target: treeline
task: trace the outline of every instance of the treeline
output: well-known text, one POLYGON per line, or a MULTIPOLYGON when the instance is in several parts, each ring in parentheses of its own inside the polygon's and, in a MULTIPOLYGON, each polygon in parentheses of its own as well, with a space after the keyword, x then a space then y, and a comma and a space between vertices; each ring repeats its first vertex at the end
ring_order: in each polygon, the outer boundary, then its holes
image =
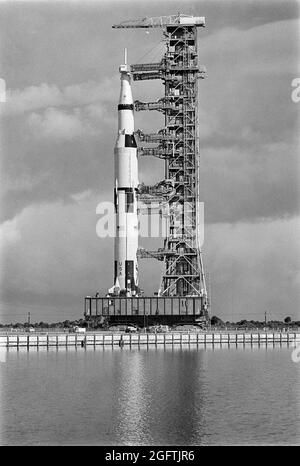
MULTIPOLYGON (((292 327, 300 327, 300 321, 292 321, 290 317, 287 317, 282 321, 277 320, 263 321, 248 320, 244 319, 236 322, 224 321, 216 316, 212 316, 210 323, 213 327, 230 329, 231 328, 262 328, 266 327, 270 329, 292 327)), ((101 319, 101 322, 92 322, 88 323, 85 319, 79 319, 75 320, 66 320, 58 322, 48 323, 43 321, 32 323, 27 322, 21 323, 0 324, 0 328, 28 329, 30 327, 37 329, 51 329, 55 328, 60 329, 69 329, 76 326, 83 327, 94 327, 96 328, 101 327, 105 319, 101 319)))
POLYGON ((27 323, 29 322, 21 323, 17 322, 19 323, 1 324, 0 322, 0 328, 14 328, 16 329, 21 328, 30 328, 28 327, 37 328, 71 328, 76 326, 83 327, 87 327, 87 322, 83 319, 79 319, 73 321, 67 320, 59 322, 49 323, 41 321, 42 322, 36 323, 27 323))
POLYGON ((216 316, 212 316, 211 321, 211 325, 216 327, 223 328, 230 328, 234 327, 243 328, 262 328, 266 327, 271 329, 276 328, 296 327, 300 327, 300 321, 292 321, 291 317, 287 316, 283 321, 275 320, 271 320, 266 322, 264 321, 247 320, 245 319, 235 322, 225 321, 216 316))

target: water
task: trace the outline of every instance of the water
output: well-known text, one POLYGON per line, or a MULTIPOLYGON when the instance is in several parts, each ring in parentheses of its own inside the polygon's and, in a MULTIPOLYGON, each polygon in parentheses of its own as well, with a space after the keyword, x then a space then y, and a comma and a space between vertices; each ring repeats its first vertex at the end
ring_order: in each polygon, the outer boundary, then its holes
POLYGON ((0 363, 2 386, 1 429, 0 440, 2 445, 167 445, 281 444, 298 444, 300 431, 298 385, 300 364, 293 363, 291 359, 292 348, 283 347, 237 348, 202 348, 188 347, 174 348, 107 348, 69 349, 9 350, 5 363, 0 363))

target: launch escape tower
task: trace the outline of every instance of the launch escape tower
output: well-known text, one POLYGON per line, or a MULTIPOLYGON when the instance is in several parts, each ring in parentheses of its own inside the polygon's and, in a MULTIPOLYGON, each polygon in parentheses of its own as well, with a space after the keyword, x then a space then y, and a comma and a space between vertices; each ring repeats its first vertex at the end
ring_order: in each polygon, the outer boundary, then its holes
MULTIPOLYGON (((164 96, 153 102, 134 101, 134 111, 158 111, 164 114, 164 127, 154 134, 147 134, 140 130, 136 131, 138 143, 138 153, 139 157, 152 156, 163 159, 165 168, 164 179, 153 187, 140 186, 137 199, 144 204, 159 200, 167 225, 164 245, 156 251, 138 250, 138 258, 155 258, 165 263, 157 298, 174 298, 174 303, 179 299, 179 314, 181 314, 180 307, 189 307, 188 300, 194 297, 193 314, 208 318, 208 300, 200 241, 200 233, 202 226, 200 222, 199 167, 198 80, 204 78, 205 70, 198 65, 197 46, 197 27, 205 27, 205 18, 180 14, 122 22, 112 28, 162 28, 166 50, 160 62, 131 65, 130 70, 134 81, 161 79, 164 86, 164 96), (181 303, 186 298, 185 306, 181 303)), ((172 315, 177 312, 171 303, 172 315)))

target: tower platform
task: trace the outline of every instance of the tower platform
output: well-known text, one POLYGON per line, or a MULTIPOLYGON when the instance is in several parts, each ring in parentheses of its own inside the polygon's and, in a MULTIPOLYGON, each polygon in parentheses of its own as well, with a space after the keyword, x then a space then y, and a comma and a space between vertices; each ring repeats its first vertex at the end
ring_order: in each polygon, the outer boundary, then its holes
POLYGON ((163 323, 173 325, 177 323, 189 323, 191 324, 204 323, 207 317, 203 311, 203 298, 198 296, 192 297, 160 297, 156 296, 146 297, 91 297, 89 296, 85 298, 85 318, 88 320, 105 320, 110 323, 135 323, 141 326, 150 325, 157 323, 163 323))

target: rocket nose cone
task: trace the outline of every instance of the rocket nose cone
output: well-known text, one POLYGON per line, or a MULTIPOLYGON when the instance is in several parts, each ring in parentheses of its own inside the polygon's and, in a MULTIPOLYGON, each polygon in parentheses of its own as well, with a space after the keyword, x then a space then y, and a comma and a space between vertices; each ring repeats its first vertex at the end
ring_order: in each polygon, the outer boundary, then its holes
POLYGON ((121 104, 133 104, 132 89, 131 91, 130 76, 126 73, 122 73, 121 78, 121 86, 119 102, 121 104))

